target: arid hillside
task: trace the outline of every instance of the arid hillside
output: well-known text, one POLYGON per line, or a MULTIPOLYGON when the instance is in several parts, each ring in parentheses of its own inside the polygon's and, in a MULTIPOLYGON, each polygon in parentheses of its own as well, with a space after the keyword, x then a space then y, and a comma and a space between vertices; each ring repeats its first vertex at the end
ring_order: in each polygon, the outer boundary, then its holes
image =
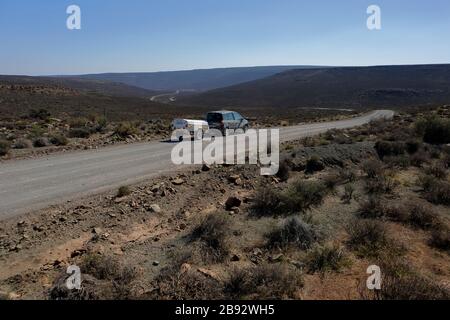
POLYGON ((225 107, 238 105, 248 107, 256 106, 277 107, 281 108, 293 107, 350 108, 354 109, 375 108, 399 108, 424 105, 434 105, 450 103, 450 65, 426 65, 406 66, 350 67, 291 70, 267 78, 225 88, 213 90, 209 92, 180 99, 178 103, 188 105, 213 105, 225 107))
POLYGON ((282 164, 277 177, 260 177, 258 166, 205 166, 186 170, 131 186, 125 185, 118 190, 63 204, 0 223, 0 290, 6 299, 269 299, 450 299, 450 254, 450 177, 449 172, 450 108, 442 107, 431 111, 412 111, 398 114, 392 121, 377 121, 358 128, 330 131, 323 135, 284 144, 282 150, 282 164), (64 284, 66 267, 73 264, 80 265, 83 276, 83 291, 68 291, 64 284), (376 264, 381 267, 383 278, 382 291, 369 291, 365 286, 368 266, 376 264))

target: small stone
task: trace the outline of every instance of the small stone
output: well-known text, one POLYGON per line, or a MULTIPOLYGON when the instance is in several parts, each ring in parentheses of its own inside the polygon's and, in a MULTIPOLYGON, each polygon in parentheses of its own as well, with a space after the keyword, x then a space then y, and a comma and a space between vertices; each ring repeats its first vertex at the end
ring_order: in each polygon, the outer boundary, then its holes
POLYGON ((113 201, 118 204, 123 202, 125 199, 125 197, 121 197, 123 198, 117 198, 113 201))
POLYGON ((240 209, 237 207, 233 207, 230 209, 230 213, 231 212, 235 214, 239 214, 240 213, 240 209))
POLYGON ((203 164, 202 169, 203 172, 207 172, 211 170, 211 167, 209 165, 205 164, 203 164))
POLYGON ((188 211, 187 210, 183 212, 184 217, 187 218, 191 217, 192 214, 188 211))
POLYGON ((183 263, 180 268, 180 272, 183 273, 185 273, 191 270, 191 268, 192 268, 190 264, 186 263, 183 263))
POLYGON ((97 234, 95 235, 100 235, 102 233, 102 229, 97 227, 95 227, 94 229, 93 227, 92 233, 97 234))
POLYGON ((162 211, 159 205, 155 204, 151 204, 150 207, 150 211, 156 213, 160 213, 162 211))
POLYGON ((228 177, 228 181, 232 183, 236 183, 236 181, 240 180, 240 176, 238 175, 232 175, 228 177))
POLYGON ((230 197, 229 197, 225 204, 226 209, 230 211, 232 208, 236 208, 241 206, 242 201, 238 198, 234 196, 230 197))
POLYGON ((153 266, 159 266, 160 264, 160 262, 158 261, 154 261, 153 264, 153 266))
POLYGON ((173 179, 172 184, 173 184, 177 186, 184 184, 185 182, 183 179, 179 178, 178 178, 174 180, 173 179))
POLYGON ((198 272, 199 272, 204 275, 213 279, 220 281, 220 279, 218 275, 214 272, 210 270, 203 268, 198 268, 198 272))

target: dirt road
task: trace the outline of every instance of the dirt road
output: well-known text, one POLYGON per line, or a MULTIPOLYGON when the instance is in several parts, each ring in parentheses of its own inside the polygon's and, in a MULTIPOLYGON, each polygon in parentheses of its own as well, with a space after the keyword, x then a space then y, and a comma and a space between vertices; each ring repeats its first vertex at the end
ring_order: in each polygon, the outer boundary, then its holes
MULTIPOLYGON (((24 160, 0 164, 0 219, 4 219, 82 196, 104 191, 123 185, 129 184, 175 170, 179 168, 172 164, 170 155, 174 144, 162 142, 147 143, 124 145, 111 147, 95 150, 53 155, 36 159, 24 160)), ((378 110, 356 118, 333 122, 310 124, 281 128, 280 137, 281 141, 288 141, 325 132, 330 129, 341 129, 363 125, 372 120, 384 117, 388 118, 393 116, 394 112, 386 110, 378 110)))

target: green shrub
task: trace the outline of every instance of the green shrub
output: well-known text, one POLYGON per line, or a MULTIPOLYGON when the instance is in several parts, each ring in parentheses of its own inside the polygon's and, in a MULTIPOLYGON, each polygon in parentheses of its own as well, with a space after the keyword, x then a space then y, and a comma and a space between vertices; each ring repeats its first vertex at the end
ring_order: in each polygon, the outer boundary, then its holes
POLYGON ((215 280, 202 274, 196 270, 189 269, 183 272, 178 265, 165 267, 157 277, 154 282, 155 289, 149 294, 148 298, 152 300, 216 300, 224 298, 222 284, 215 280))
POLYGON ((228 230, 228 221, 224 215, 218 214, 210 214, 202 222, 193 229, 189 236, 189 242, 200 242, 202 246, 204 257, 203 255, 204 260, 214 262, 214 263, 223 262, 228 255, 229 251, 226 239, 228 230))
POLYGON ((69 142, 69 141, 65 136, 58 134, 50 137, 50 143, 57 146, 66 146, 69 142))
POLYGON ((417 228, 425 230, 436 230, 441 229, 442 223, 439 217, 438 213, 435 212, 433 208, 420 201, 409 200, 408 202, 399 203, 394 206, 386 206, 382 208, 385 217, 392 221, 401 223, 417 228))
POLYGON ((387 247, 390 241, 388 239, 386 226, 379 221, 369 220, 354 220, 349 226, 347 230, 350 237, 347 243, 349 247, 359 255, 365 257, 375 257, 379 255, 381 251, 387 247))
POLYGON ((33 146, 37 148, 40 148, 48 146, 49 142, 48 142, 47 138, 39 137, 41 138, 37 138, 33 140, 33 146))
POLYGON ((410 164, 416 167, 420 167, 424 164, 429 162, 430 160, 430 155, 426 152, 424 150, 420 150, 414 154, 410 156, 410 164))
POLYGON ((422 145, 422 144, 420 141, 416 140, 410 140, 406 142, 406 151, 411 155, 416 154, 420 149, 422 145))
POLYGON ((384 261, 380 266, 382 271, 381 290, 376 290, 362 297, 366 299, 385 300, 446 300, 450 299, 450 289, 440 285, 431 279, 420 275, 403 262, 396 262, 384 261))
POLYGON ((351 184, 347 184, 344 188, 344 193, 341 198, 342 201, 347 204, 350 204, 352 199, 355 191, 355 187, 351 184))
POLYGON ((27 139, 19 139, 14 143, 13 148, 18 149, 25 149, 32 148, 33 145, 31 141, 27 139))
POLYGON ((442 228, 437 230, 433 230, 433 231, 431 235, 430 242, 429 242, 431 246, 440 250, 446 251, 450 254, 450 231, 446 228, 442 228))
POLYGON ((361 203, 358 212, 359 217, 367 219, 375 219, 383 217, 385 213, 385 208, 380 198, 376 196, 372 196, 366 201, 361 203))
POLYGON ((438 179, 446 179, 448 174, 447 172, 447 168, 444 162, 442 161, 435 161, 428 166, 424 168, 425 175, 426 174, 432 176, 438 179))
POLYGON ((407 155, 401 155, 397 156, 388 156, 383 159, 384 162, 390 167, 396 167, 405 169, 409 167, 411 165, 411 161, 409 156, 407 155))
POLYGON ((69 126, 72 128, 82 128, 86 127, 89 121, 88 120, 88 119, 81 117, 77 117, 69 119, 69 126))
POLYGON ((321 171, 325 169, 325 167, 321 160, 316 156, 313 156, 307 160, 306 164, 305 173, 311 174, 316 172, 321 171))
POLYGON ((341 271, 345 267, 349 265, 349 260, 346 256, 343 248, 335 245, 334 246, 327 245, 323 246, 317 246, 308 254, 306 263, 308 272, 312 273, 319 272, 324 273, 333 271, 336 272, 341 271))
POLYGON ((259 188, 256 193, 254 201, 252 205, 251 210, 252 215, 259 216, 275 216, 280 213, 281 199, 281 193, 268 186, 264 186, 259 188))
POLYGON ((131 299, 135 297, 133 293, 134 283, 138 275, 137 269, 129 265, 123 265, 115 258, 111 256, 90 253, 84 256, 80 266, 81 272, 86 275, 90 275, 96 278, 96 279, 104 281, 104 286, 103 290, 95 290, 98 291, 107 291, 102 293, 105 297, 100 296, 99 299, 111 299, 120 300, 131 299))
POLYGON ((431 229, 439 229, 441 226, 441 222, 437 213, 431 208, 427 207, 422 204, 413 202, 408 204, 409 212, 409 216, 407 222, 414 227, 426 230, 431 229))
POLYGON ((425 199, 434 204, 450 205, 450 183, 446 181, 436 179, 436 178, 431 176, 425 175, 420 178, 419 181, 424 191, 424 195, 425 199))
POLYGON ((296 292, 304 286, 303 278, 300 272, 289 266, 282 264, 276 265, 262 264, 252 268, 247 268, 237 272, 233 272, 229 279, 225 284, 225 292, 228 299, 246 299, 248 298, 260 300, 278 300, 293 299, 297 298, 296 292))
POLYGON ((362 164, 362 168, 363 170, 366 174, 368 179, 375 179, 381 176, 384 176, 385 172, 385 170, 384 166, 382 162, 378 160, 367 160, 362 164))
POLYGON ((274 190, 270 187, 264 187, 259 189, 256 194, 255 200, 252 206, 251 211, 252 215, 257 216, 275 216, 288 215, 298 213, 303 213, 314 207, 321 205, 325 196, 328 192, 328 190, 324 183, 317 181, 307 181, 299 180, 292 183, 282 192, 274 190))
POLYGON ((279 165, 279 169, 276 175, 281 181, 286 181, 289 179, 290 173, 290 168, 287 161, 285 160, 286 161, 281 161, 279 165))
POLYGON ((354 170, 348 169, 341 169, 339 172, 339 176, 343 183, 348 183, 355 182, 357 178, 357 175, 354 170))
POLYGON ((267 239, 267 246, 270 248, 281 248, 296 247, 303 250, 309 249, 313 244, 317 241, 318 237, 312 226, 304 222, 298 218, 290 218, 280 227, 277 228, 268 234, 266 235, 267 239))
POLYGON ((95 129, 98 132, 103 132, 106 128, 108 124, 106 117, 102 116, 98 117, 96 117, 95 122, 96 122, 95 129))
POLYGON ((310 181, 298 180, 288 187, 288 188, 283 194, 282 199, 281 208, 286 214, 293 213, 303 213, 313 208, 321 205, 328 191, 326 186, 322 182, 318 181, 310 181))
POLYGON ((85 256, 84 257, 80 267, 83 274, 84 273, 89 274, 100 280, 112 280, 120 275, 120 265, 117 259, 110 256, 101 255, 99 254, 92 253, 85 256))
POLYGON ((28 137, 32 139, 35 138, 37 138, 43 136, 46 131, 39 125, 35 124, 33 125, 32 125, 31 129, 30 129, 28 137))
POLYGON ((51 116, 51 114, 48 110, 44 109, 34 110, 36 109, 31 109, 29 113, 29 117, 33 119, 46 120, 51 116))
POLYGON ((117 197, 120 198, 127 196, 131 194, 131 189, 127 186, 121 186, 118 190, 117 197))
POLYGON ((86 139, 90 137, 91 133, 89 129, 88 128, 80 127, 78 128, 74 128, 70 129, 69 133, 69 137, 74 138, 79 138, 86 139))
POLYGON ((382 159, 387 156, 396 156, 403 155, 407 151, 407 147, 405 143, 404 142, 388 141, 378 141, 375 145, 375 149, 379 157, 382 159))
POLYGON ((0 156, 4 156, 4 155, 8 154, 9 150, 10 150, 10 142, 9 142, 5 140, 0 140, 0 156))
POLYGON ((137 134, 137 132, 138 132, 136 128, 132 123, 128 122, 123 122, 119 124, 115 131, 115 134, 122 138, 125 138, 132 135, 137 134))
POLYGON ((371 195, 389 194, 393 193, 394 190, 397 185, 397 182, 392 178, 388 176, 381 176, 374 179, 370 179, 365 182, 365 188, 367 193, 371 195))
POLYGON ((324 177, 323 182, 327 189, 331 191, 334 191, 336 187, 341 181, 341 177, 339 174, 335 174, 333 173, 324 177))
POLYGON ((417 121, 415 127, 416 125, 416 132, 423 137, 424 142, 432 144, 445 144, 450 143, 450 120, 437 117, 427 117, 429 118, 422 119, 417 121))

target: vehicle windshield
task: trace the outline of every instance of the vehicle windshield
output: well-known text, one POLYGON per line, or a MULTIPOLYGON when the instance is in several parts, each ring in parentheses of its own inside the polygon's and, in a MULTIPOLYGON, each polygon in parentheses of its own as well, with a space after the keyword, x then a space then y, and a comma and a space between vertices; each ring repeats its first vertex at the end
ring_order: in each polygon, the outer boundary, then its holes
POLYGON ((223 119, 223 118, 222 114, 218 113, 208 113, 207 116, 207 122, 210 123, 220 123, 223 119))

